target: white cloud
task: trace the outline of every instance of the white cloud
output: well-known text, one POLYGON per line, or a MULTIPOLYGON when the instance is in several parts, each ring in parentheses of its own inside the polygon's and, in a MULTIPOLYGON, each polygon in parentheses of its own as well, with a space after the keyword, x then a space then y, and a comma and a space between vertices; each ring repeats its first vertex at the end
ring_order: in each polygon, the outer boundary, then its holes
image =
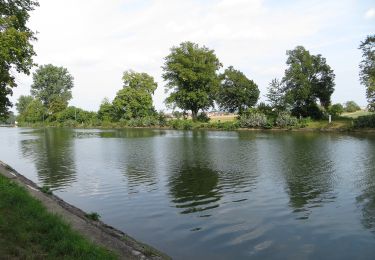
MULTIPOLYGON (((40 7, 32 14, 30 26, 39 32, 38 40, 35 44, 37 54, 36 62, 40 64, 51 63, 67 67, 75 78, 72 104, 80 106, 86 109, 96 110, 104 97, 113 98, 122 85, 121 78, 123 71, 130 69, 150 73, 160 84, 153 98, 157 109, 164 108, 163 101, 165 97, 161 76, 163 59, 169 52, 169 48, 183 41, 190 40, 214 49, 225 67, 231 65, 241 70, 260 85, 262 92, 266 89, 267 82, 283 73, 285 61, 285 51, 301 44, 309 46, 309 42, 327 28, 336 28, 338 22, 352 10, 348 7, 354 0, 330 1, 317 0, 311 1, 293 1, 288 6, 270 7, 265 0, 209 0, 203 1, 147 0, 143 1, 127 0, 104 1, 100 0, 40 0, 40 7)), ((15 90, 14 100, 21 94, 27 94, 28 88, 23 86, 15 90)), ((22 77, 26 85, 30 84, 31 79, 22 77)), ((319 43, 333 41, 322 37, 319 43)))
POLYGON ((367 19, 371 19, 375 17, 375 8, 371 8, 367 10, 365 14, 365 18, 367 19))

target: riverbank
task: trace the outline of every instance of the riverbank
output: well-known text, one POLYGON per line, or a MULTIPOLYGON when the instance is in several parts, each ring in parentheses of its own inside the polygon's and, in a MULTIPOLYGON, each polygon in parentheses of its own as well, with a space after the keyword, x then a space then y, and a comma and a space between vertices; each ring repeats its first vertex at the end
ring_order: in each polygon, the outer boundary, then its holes
POLYGON ((36 258, 70 259, 169 259, 169 257, 158 251, 133 239, 122 232, 99 221, 90 220, 85 212, 69 204, 52 194, 43 193, 37 185, 4 163, 0 161, 0 255, 8 259, 23 259, 31 256, 36 258))

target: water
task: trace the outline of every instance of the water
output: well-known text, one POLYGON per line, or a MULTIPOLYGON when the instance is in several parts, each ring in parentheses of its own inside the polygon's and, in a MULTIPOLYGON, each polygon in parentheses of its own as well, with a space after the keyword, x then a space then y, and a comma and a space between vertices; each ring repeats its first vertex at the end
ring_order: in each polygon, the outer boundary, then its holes
POLYGON ((180 131, 139 129, 117 130, 23 129, 0 128, 0 159, 40 185, 49 185, 56 195, 84 210, 99 212, 104 222, 124 231, 139 240, 152 245, 177 259, 375 259, 375 134, 365 134, 350 135, 330 133, 258 132, 180 131))

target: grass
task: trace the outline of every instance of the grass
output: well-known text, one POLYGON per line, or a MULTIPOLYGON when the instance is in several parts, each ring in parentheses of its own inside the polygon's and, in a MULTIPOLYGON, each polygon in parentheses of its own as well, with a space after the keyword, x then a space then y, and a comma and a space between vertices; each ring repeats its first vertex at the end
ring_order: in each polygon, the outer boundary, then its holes
POLYGON ((31 197, 27 191, 12 181, 0 175, 0 255, 2 259, 118 259, 115 254, 104 248, 95 245, 87 240, 75 231, 58 216, 47 212, 46 208, 37 200, 31 197))
POLYGON ((44 187, 39 188, 40 191, 46 194, 51 195, 53 194, 52 189, 51 191, 50 187, 46 186, 42 186, 44 187))
POLYGON ((99 220, 101 216, 96 212, 90 212, 92 213, 85 214, 85 217, 94 221, 98 221, 99 220))
POLYGON ((364 116, 373 114, 372 112, 364 111, 365 110, 360 110, 355 112, 349 113, 344 113, 343 112, 342 117, 354 118, 358 118, 360 116, 364 116))
POLYGON ((230 114, 232 115, 215 116, 210 117, 210 122, 228 122, 235 121, 237 117, 237 115, 230 114))

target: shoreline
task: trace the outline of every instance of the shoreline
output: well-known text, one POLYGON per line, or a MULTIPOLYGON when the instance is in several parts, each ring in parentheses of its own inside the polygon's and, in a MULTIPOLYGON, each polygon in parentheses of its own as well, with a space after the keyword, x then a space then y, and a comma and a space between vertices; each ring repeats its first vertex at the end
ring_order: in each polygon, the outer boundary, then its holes
POLYGON ((30 195, 40 201, 50 213, 60 215, 71 227, 87 239, 116 253, 119 255, 120 259, 131 259, 154 260, 171 259, 170 257, 154 248, 134 239, 125 233, 113 227, 106 224, 99 220, 97 221, 91 220, 86 217, 86 212, 66 202, 57 196, 43 193, 35 183, 18 172, 10 166, 0 160, 0 174, 5 177, 15 182, 27 190, 30 195))

